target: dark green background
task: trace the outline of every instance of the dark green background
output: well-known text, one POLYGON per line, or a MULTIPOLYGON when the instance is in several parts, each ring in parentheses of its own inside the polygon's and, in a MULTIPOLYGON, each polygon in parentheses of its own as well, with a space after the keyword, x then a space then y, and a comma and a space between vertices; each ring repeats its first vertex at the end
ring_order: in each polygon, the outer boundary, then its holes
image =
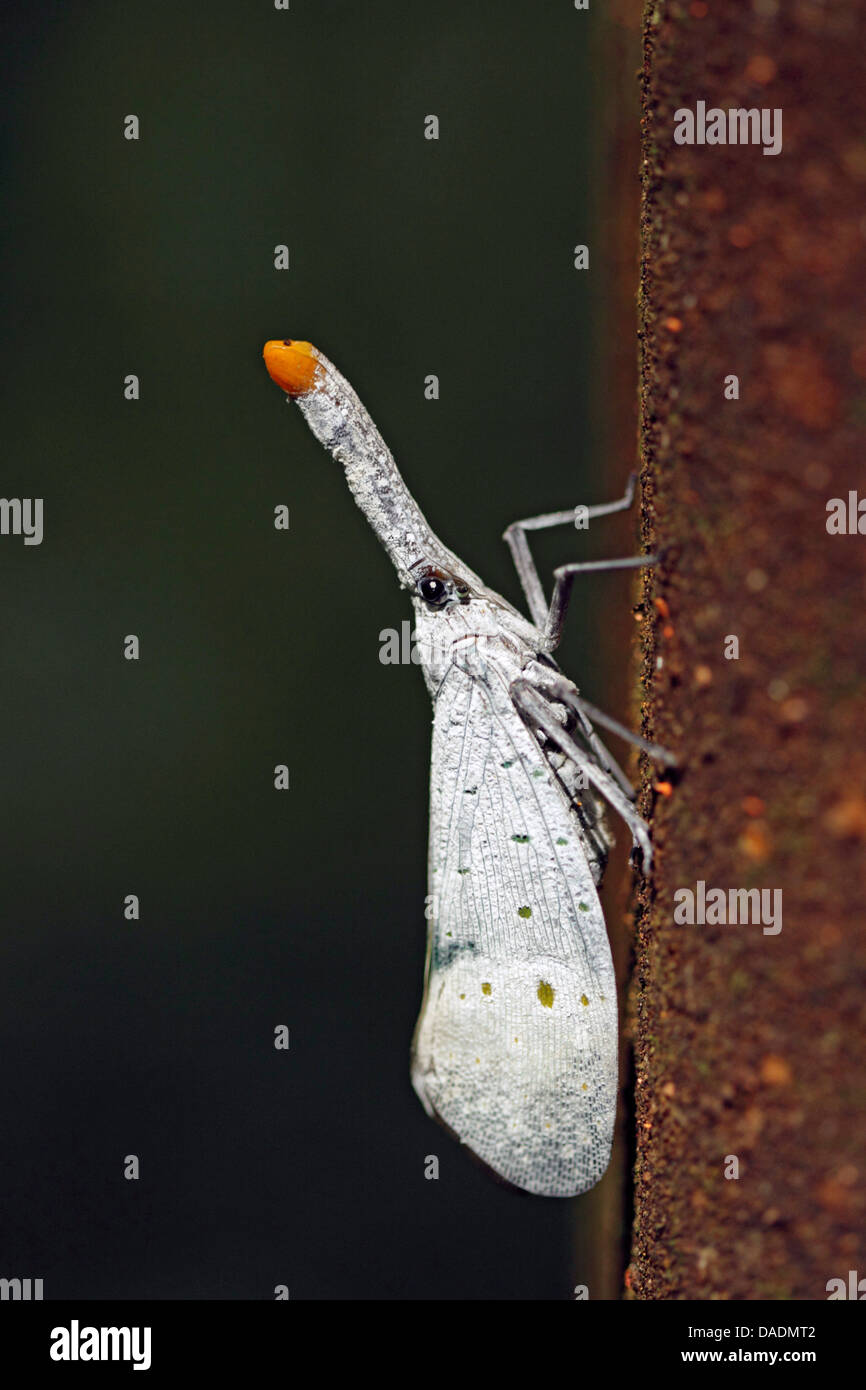
MULTIPOLYGON (((0 759, 2 763, 2 1275, 44 1278, 46 1297, 265 1298, 284 1282, 294 1298, 567 1298, 584 1273, 574 1252, 574 1207, 502 1190, 425 1116, 408 1083, 408 1057, 423 967, 429 702, 418 670, 379 664, 379 633, 411 612, 338 470, 269 380, 259 357, 267 337, 308 337, 334 359, 367 404, 434 529, 490 583, 519 599, 501 530, 517 516, 618 495, 628 461, 600 461, 604 385, 596 366, 605 321, 594 277, 573 271, 572 245, 593 240, 592 170, 604 154, 589 86, 594 18, 559 3, 314 3, 105 3, 9 7, 5 23, 3 496, 45 497, 45 542, 38 548, 0 537, 0 759), (141 922, 123 920, 123 896, 140 894, 141 922), (291 766, 291 792, 272 790, 277 762, 291 766), (275 1024, 290 1026, 291 1052, 273 1051, 275 1024), (141 1181, 122 1179, 125 1154, 140 1155, 141 1181), (141 638, 139 663, 121 658, 126 633, 141 638), (290 533, 273 530, 273 507, 291 507, 290 533), (140 375, 141 401, 123 400, 123 377, 140 375), (273 247, 288 243, 292 269, 274 271, 273 247), (422 138, 427 113, 441 117, 439 143, 422 138), (425 374, 440 375, 441 400, 424 400, 425 374), (440 1181, 423 1180, 424 1156, 440 1156, 440 1181), (142 121, 137 144, 122 138, 128 112, 142 121)), ((603 703, 609 587, 581 588, 562 662, 603 703)), ((543 540, 543 566, 613 548, 565 530, 543 540)))

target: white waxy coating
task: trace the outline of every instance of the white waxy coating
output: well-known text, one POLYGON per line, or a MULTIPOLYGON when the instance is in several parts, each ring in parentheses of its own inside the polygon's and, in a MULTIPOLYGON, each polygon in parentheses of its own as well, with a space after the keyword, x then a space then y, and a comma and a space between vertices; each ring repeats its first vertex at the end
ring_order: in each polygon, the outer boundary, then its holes
POLYGON ((585 1191, 599 1179, 609 1162, 617 1099, 617 1004, 612 959, 594 880, 602 873, 609 836, 592 792, 580 794, 597 828, 590 838, 560 774, 519 715, 508 691, 515 678, 529 679, 542 693, 551 671, 536 659, 543 649, 542 634, 438 541, 407 489, 378 431, 354 391, 323 354, 317 352, 317 385, 297 399, 312 432, 344 467, 350 488, 414 599, 418 653, 435 709, 431 767, 429 889, 434 909, 429 931, 425 992, 413 1042, 412 1082, 425 1107, 502 1178, 532 1193, 565 1197, 585 1191), (461 588, 443 608, 431 608, 419 594, 418 581, 432 565, 461 588))

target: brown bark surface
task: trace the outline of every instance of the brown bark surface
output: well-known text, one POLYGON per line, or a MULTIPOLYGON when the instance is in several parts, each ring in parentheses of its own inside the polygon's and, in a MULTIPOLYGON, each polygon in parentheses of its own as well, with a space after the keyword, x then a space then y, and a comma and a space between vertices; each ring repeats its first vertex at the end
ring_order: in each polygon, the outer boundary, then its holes
POLYGON ((825 1299, 828 1279, 866 1272, 863 1226, 866 1195, 866 912, 864 906, 866 807, 866 535, 828 535, 826 502, 866 488, 863 433, 866 426, 866 40, 863 0, 663 2, 645 12, 641 410, 645 536, 649 549, 664 548, 664 561, 646 583, 643 676, 648 730, 680 755, 684 768, 670 796, 646 786, 644 808, 653 807, 657 862, 638 903, 633 1019, 637 1076, 636 1211, 628 1288, 639 1299, 825 1299), (754 146, 680 146, 673 143, 674 112, 702 100, 710 107, 783 108, 783 152, 772 158, 754 146), (674 892, 700 881, 711 887, 782 889, 784 925, 774 937, 757 925, 674 925, 674 892), (723 398, 727 375, 739 376, 740 400, 723 398), (739 660, 725 659, 725 638, 739 639, 739 660), (739 1178, 724 1177, 728 1154, 739 1159, 739 1178))

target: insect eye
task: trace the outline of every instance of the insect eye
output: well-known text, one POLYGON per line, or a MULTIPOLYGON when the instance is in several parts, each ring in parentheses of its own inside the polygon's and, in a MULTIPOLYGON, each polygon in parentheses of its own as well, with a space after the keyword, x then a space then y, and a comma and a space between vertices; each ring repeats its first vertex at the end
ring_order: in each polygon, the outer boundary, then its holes
POLYGON ((440 607, 448 597, 448 587, 442 580, 431 576, 419 580, 418 589, 422 597, 429 606, 440 607))

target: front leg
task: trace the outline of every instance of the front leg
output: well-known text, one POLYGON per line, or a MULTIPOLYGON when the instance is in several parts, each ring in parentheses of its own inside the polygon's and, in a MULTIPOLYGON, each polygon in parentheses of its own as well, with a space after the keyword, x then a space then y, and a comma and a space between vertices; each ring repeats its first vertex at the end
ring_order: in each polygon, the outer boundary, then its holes
MULTIPOLYGON (((514 522, 505 531, 503 537, 509 546, 532 619, 537 627, 544 629, 548 612, 548 603, 529 546, 526 532, 568 524, 574 524, 576 509, 543 514, 514 522)), ((585 510, 585 519, 589 520, 628 509, 633 504, 637 474, 633 473, 629 477, 625 494, 614 502, 589 506, 585 510)))

